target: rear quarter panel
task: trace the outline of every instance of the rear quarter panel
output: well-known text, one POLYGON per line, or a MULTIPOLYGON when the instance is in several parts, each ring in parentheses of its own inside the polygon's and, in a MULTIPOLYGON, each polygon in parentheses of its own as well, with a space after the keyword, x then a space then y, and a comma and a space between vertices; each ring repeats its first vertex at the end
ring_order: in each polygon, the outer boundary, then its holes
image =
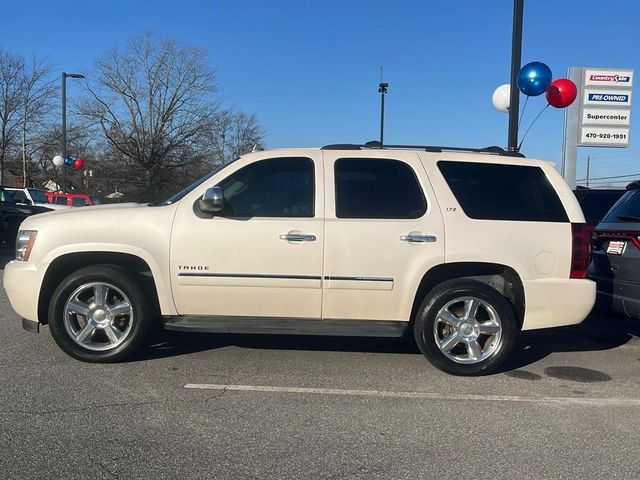
MULTIPOLYGON (((498 157, 494 159, 480 158, 476 155, 456 154, 437 154, 423 153, 423 161, 434 188, 438 193, 445 222, 445 262, 487 262, 509 266, 518 273, 525 289, 525 320, 524 329, 537 328, 580 322, 592 307, 592 298, 567 299, 567 308, 576 303, 580 313, 565 319, 557 302, 563 303, 563 288, 572 295, 576 292, 569 283, 589 281, 569 280, 572 250, 571 223, 584 223, 584 217, 574 194, 550 163, 526 159, 498 157), (544 222, 483 220, 468 218, 437 166, 437 160, 506 163, 516 165, 541 167, 563 203, 569 222, 544 222), (583 318, 575 320, 585 310, 583 318), (547 296, 549 305, 544 305, 547 296), (548 310, 550 305, 556 310, 548 310)), ((583 292, 590 289, 585 285, 583 292)))

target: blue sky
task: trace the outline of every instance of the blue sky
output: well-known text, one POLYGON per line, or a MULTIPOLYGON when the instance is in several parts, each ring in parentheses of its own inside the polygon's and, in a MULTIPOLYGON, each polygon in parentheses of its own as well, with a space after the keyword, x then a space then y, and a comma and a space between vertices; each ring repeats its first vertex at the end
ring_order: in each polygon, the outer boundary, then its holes
MULTIPOLYGON (((493 110, 491 94, 498 85, 509 82, 512 0, 426 0, 366 1, 346 0, 304 1, 252 0, 168 1, 160 0, 24 1, 7 0, 3 6, 3 25, 0 44, 15 52, 48 57, 60 70, 90 72, 94 58, 112 44, 121 44, 144 29, 204 48, 217 75, 226 104, 256 114, 267 133, 267 147, 310 146, 341 142, 361 142, 378 138, 380 65, 390 86, 386 102, 385 142, 468 146, 507 145, 507 115, 493 110)), ((564 76, 569 66, 626 67, 640 71, 640 1, 622 0, 612 5, 596 0, 526 0, 522 64, 537 60, 549 64, 556 78, 564 76)), ((584 157, 592 155, 591 177, 640 172, 640 143, 636 100, 632 120, 630 149, 579 149, 578 178, 584 178, 584 157)), ((562 111, 550 108, 543 114, 526 139, 522 150, 529 156, 560 162, 563 118, 562 111)), ((541 96, 530 100, 523 122, 524 128, 546 103, 541 96)), ((69 95, 78 94, 71 85, 69 95)))

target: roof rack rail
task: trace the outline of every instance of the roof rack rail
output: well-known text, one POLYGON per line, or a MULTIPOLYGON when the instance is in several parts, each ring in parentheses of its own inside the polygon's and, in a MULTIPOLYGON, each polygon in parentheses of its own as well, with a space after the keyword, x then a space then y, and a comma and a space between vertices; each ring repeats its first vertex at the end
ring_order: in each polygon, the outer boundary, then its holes
POLYGON ((503 156, 520 157, 524 159, 525 155, 519 152, 506 150, 498 146, 490 146, 482 148, 453 147, 445 146, 411 145, 400 145, 382 144, 378 141, 371 141, 364 144, 332 144, 323 146, 321 150, 352 150, 375 149, 401 149, 422 150, 433 153, 441 153, 445 151, 460 152, 486 153, 503 156))

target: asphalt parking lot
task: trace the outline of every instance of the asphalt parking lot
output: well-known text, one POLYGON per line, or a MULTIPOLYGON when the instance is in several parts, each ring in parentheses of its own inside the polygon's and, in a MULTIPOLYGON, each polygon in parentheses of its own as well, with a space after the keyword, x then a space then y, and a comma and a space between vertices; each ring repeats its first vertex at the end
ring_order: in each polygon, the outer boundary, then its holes
POLYGON ((130 479, 145 478, 264 478, 287 479, 311 478, 394 479, 439 478, 640 478, 639 440, 640 422, 640 322, 592 316, 580 326, 523 334, 505 372, 484 378, 457 378, 439 372, 424 360, 412 342, 396 339, 206 335, 168 335, 134 361, 115 365, 83 365, 60 352, 45 327, 40 335, 24 332, 2 289, 0 299, 0 478, 130 479))

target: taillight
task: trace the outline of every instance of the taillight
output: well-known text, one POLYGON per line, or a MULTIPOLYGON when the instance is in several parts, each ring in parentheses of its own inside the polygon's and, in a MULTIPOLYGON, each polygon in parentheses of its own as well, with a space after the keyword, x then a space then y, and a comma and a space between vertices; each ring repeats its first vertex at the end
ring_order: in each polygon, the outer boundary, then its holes
POLYGON ((586 278, 590 259, 590 243, 590 232, 586 224, 571 224, 572 230, 572 254, 570 278, 575 279, 582 279, 586 278))
POLYGON ((598 239, 609 240, 628 240, 632 242, 640 250, 640 231, 597 231, 594 232, 598 239))

